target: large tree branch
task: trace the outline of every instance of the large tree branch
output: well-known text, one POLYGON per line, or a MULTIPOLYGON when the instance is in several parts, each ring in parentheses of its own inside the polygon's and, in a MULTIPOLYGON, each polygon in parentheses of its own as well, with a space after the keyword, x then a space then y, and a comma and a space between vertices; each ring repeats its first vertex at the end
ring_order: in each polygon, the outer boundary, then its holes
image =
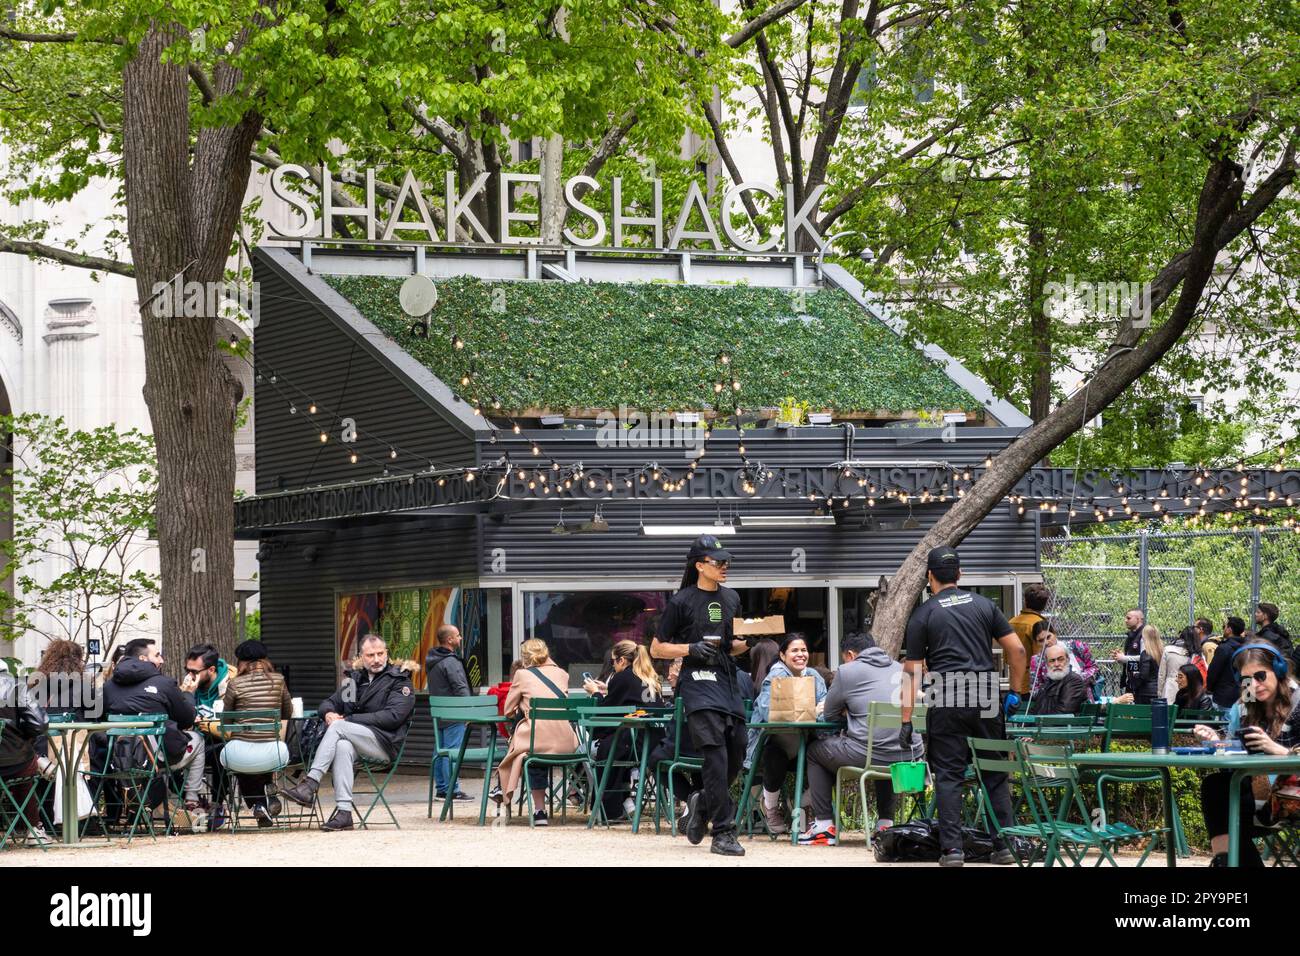
POLYGON ((630 130, 637 123, 639 118, 635 110, 628 110, 616 125, 612 127, 605 133, 597 147, 582 169, 581 175, 596 177, 610 158, 615 154, 630 130))
POLYGON ((0 252, 5 252, 24 255, 34 259, 48 261, 69 266, 131 277, 134 276, 134 267, 129 263, 107 258, 78 253, 33 241, 0 238, 0 252))
POLYGON ((724 41, 729 46, 734 49, 739 47, 758 34, 770 24, 803 5, 806 0, 782 0, 745 23, 743 27, 724 41))
MULTIPOLYGON (((726 143, 724 132, 710 102, 706 100, 702 104, 706 118, 713 133, 715 144, 720 158, 726 167, 733 184, 738 185, 743 181, 741 173, 726 143)), ((752 221, 756 224, 760 215, 756 204, 747 190, 740 196, 752 221)))
POLYGON ((402 106, 422 128, 439 140, 459 163, 464 160, 466 147, 465 136, 440 117, 429 118, 422 107, 408 96, 403 101, 402 106))

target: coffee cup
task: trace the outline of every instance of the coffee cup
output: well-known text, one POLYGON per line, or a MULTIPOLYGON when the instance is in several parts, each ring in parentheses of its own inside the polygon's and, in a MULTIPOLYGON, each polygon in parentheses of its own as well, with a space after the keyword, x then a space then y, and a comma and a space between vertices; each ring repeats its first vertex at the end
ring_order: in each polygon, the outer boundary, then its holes
POLYGON ((303 716, 304 708, 303 698, 299 697, 292 698, 292 716, 295 718, 300 718, 303 716))

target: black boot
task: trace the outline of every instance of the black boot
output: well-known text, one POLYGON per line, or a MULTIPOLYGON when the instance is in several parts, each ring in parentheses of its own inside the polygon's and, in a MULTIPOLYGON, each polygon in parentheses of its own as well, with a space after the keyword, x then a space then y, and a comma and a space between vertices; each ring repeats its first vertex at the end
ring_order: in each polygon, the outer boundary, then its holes
POLYGON ((333 832, 334 831, 353 830, 353 822, 351 812, 338 809, 336 809, 328 821, 321 825, 321 830, 333 832))
POLYGON ((280 790, 283 796, 303 807, 310 808, 314 805, 316 793, 319 785, 317 781, 309 777, 305 777, 301 782, 291 788, 280 790))

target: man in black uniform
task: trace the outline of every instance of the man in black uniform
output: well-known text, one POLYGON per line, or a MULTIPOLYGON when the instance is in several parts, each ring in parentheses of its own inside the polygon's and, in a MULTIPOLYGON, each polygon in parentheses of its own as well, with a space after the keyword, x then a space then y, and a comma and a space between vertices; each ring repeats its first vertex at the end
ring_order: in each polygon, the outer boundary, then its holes
POLYGON ((686 834, 691 845, 698 845, 704 837, 706 818, 712 822, 712 852, 743 857, 744 851, 736 836, 730 787, 742 768, 746 745, 746 727, 739 681, 730 657, 745 653, 746 641, 733 639, 732 626, 741 606, 737 593, 724 585, 731 556, 714 535, 704 534, 692 544, 680 590, 671 597, 661 619, 658 636, 652 641, 651 655, 658 659, 684 658, 676 691, 682 698, 687 727, 696 751, 702 758, 703 790, 692 793, 687 800, 686 834))
POLYGON ((1125 616, 1126 636, 1123 650, 1116 649, 1112 654, 1112 658, 1117 661, 1128 658, 1125 664, 1120 687, 1124 692, 1138 695, 1141 691, 1139 673, 1139 659, 1143 648, 1142 635, 1145 624, 1144 612, 1137 608, 1128 610, 1125 616))
MULTIPOLYGON (((1022 642, 999 609, 988 599, 957 588, 961 565, 956 551, 948 547, 933 548, 928 556, 928 583, 932 597, 913 612, 906 627, 906 655, 901 710, 900 747, 910 748, 913 735, 911 717, 925 662, 933 688, 927 690, 928 759, 936 783, 942 866, 962 866, 964 858, 960 813, 961 787, 971 757, 966 737, 1004 739, 1004 714, 998 700, 998 677, 991 650, 994 640, 1001 646, 1011 668, 1011 687, 1022 686, 1026 664, 1022 642)), ((1013 822, 1006 774, 983 774, 997 818, 1004 827, 1013 822)), ((999 844, 990 862, 1005 865, 1015 862, 1010 850, 999 844)))

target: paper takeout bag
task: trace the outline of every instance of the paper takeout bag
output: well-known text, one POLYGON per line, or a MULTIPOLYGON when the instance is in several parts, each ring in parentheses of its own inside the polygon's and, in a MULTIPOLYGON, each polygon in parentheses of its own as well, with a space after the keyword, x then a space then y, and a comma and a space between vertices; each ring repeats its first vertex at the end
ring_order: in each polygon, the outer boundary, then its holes
POLYGON ((778 635, 785 633, 785 627, 783 615, 778 614, 757 618, 734 618, 733 623, 733 636, 778 635))
POLYGON ((769 708, 769 720, 775 722, 813 722, 816 718, 816 687, 814 678, 810 676, 796 677, 774 677, 771 682, 771 698, 769 708))

